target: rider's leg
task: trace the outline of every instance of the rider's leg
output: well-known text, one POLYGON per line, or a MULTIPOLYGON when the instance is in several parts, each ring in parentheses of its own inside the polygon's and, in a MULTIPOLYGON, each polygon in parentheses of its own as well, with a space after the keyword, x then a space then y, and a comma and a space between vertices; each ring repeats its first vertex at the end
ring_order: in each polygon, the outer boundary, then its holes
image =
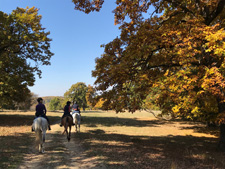
POLYGON ((61 118, 60 127, 62 127, 62 120, 64 117, 64 113, 63 116, 61 118))
MULTIPOLYGON (((73 117, 70 113, 69 115, 72 119, 73 122, 73 117)), ((75 125, 74 122, 73 125, 75 125)))
POLYGON ((48 122, 48 126, 49 130, 51 130, 49 118, 46 116, 45 115, 44 119, 45 117, 48 122))

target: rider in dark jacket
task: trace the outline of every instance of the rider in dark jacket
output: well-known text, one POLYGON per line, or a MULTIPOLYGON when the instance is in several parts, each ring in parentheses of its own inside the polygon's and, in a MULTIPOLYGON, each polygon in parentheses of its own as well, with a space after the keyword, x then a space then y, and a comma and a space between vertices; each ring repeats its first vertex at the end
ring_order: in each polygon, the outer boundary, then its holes
MULTIPOLYGON (((43 99, 41 98, 39 98, 37 99, 38 103, 36 106, 36 109, 35 118, 40 117, 41 117, 45 118, 48 122, 48 126, 49 130, 51 130, 50 126, 50 122, 47 116, 46 115, 47 110, 46 109, 45 105, 43 103, 43 99)), ((33 127, 32 130, 33 132, 33 127)))
MULTIPOLYGON (((67 116, 69 116, 73 119, 72 115, 69 113, 71 112, 70 107, 71 102, 69 101, 67 101, 67 103, 65 107, 64 108, 64 113, 61 119, 61 122, 63 118, 67 116)), ((59 125, 62 127, 62 124, 59 125)))

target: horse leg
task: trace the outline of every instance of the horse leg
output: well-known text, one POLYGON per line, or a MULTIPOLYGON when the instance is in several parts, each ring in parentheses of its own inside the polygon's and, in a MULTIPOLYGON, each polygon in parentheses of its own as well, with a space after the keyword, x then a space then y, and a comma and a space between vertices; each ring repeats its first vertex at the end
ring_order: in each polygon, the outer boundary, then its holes
POLYGON ((41 133, 40 131, 39 136, 40 137, 39 144, 39 153, 44 153, 44 148, 45 136, 45 132, 41 133))
POLYGON ((75 127, 76 125, 76 132, 78 132, 77 127, 78 129, 79 121, 78 116, 76 116, 75 127))
POLYGON ((45 149, 44 151, 44 147, 45 139, 46 131, 43 131, 42 138, 42 142, 41 146, 42 148, 42 153, 44 153, 45 149))
POLYGON ((62 135, 64 135, 66 131, 65 129, 62 133, 62 135))
POLYGON ((40 143, 39 146, 39 153, 44 153, 44 143, 40 143))
POLYGON ((43 152, 42 151, 42 145, 43 144, 39 143, 39 153, 43 152))
POLYGON ((66 128, 65 131, 65 132, 68 138, 68 132, 66 128))
POLYGON ((75 130, 77 133, 77 123, 75 123, 75 130))
POLYGON ((68 142, 70 138, 69 139, 68 126, 68 120, 65 125, 65 133, 66 131, 68 142))
POLYGON ((43 131, 42 138, 43 144, 45 141, 45 139, 46 131, 43 131))
POLYGON ((63 133, 67 132, 66 133, 68 141, 69 140, 68 137, 69 139, 68 134, 69 136, 68 129, 68 124, 66 123, 64 132, 63 133))
POLYGON ((71 133, 71 126, 69 126, 69 132, 67 137, 68 141, 70 141, 71 133))
POLYGON ((36 130, 36 141, 38 144, 38 146, 39 154, 42 150, 42 132, 40 130, 36 130))

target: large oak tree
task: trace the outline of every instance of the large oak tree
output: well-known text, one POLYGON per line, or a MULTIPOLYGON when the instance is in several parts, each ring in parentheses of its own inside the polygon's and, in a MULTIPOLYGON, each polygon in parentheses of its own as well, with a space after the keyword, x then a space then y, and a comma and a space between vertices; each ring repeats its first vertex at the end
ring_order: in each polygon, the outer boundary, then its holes
MULTIPOLYGON (((102 95, 105 108, 113 108, 120 112, 126 109, 134 111, 140 108, 143 101, 150 92, 156 92, 157 96, 155 101, 161 108, 163 113, 170 113, 174 116, 180 116, 191 119, 195 119, 208 122, 217 122, 221 124, 220 147, 225 149, 225 65, 224 56, 225 58, 225 33, 224 29, 225 23, 225 0, 116 0, 117 7, 114 11, 115 15, 115 23, 120 24, 121 34, 120 36, 104 46, 105 50, 103 56, 96 59, 96 68, 93 72, 93 76, 97 78, 95 83, 98 90, 102 91, 102 95), (154 10, 151 10, 153 6, 154 10)), ((88 13, 92 11, 99 11, 103 4, 104 0, 96 0, 90 1, 84 0, 73 0, 75 4, 75 8, 88 13)))
POLYGON ((27 7, 26 9, 20 8, 13 10, 11 14, 7 14, 1 11, 0 12, 0 98, 0 107, 11 104, 14 102, 21 102, 25 100, 30 95, 30 91, 27 86, 34 86, 35 76, 36 72, 41 78, 41 71, 39 67, 41 65, 49 65, 51 56, 54 54, 50 52, 50 45, 51 39, 48 37, 50 33, 45 31, 41 24, 41 20, 42 16, 38 14, 38 9, 34 8, 35 7, 29 8, 27 7))
POLYGON ((86 108, 87 106, 86 94, 88 90, 88 89, 85 83, 81 82, 77 82, 77 83, 72 85, 69 90, 67 90, 64 94, 64 102, 66 103, 67 101, 71 101, 73 105, 76 101, 77 103, 78 104, 80 108, 86 108))

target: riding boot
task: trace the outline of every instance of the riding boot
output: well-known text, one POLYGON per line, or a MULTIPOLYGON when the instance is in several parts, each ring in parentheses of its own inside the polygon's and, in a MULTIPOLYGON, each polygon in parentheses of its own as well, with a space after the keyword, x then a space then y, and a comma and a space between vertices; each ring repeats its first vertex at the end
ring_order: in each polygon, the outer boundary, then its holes
POLYGON ((48 125, 48 129, 51 130, 50 125, 48 125))

